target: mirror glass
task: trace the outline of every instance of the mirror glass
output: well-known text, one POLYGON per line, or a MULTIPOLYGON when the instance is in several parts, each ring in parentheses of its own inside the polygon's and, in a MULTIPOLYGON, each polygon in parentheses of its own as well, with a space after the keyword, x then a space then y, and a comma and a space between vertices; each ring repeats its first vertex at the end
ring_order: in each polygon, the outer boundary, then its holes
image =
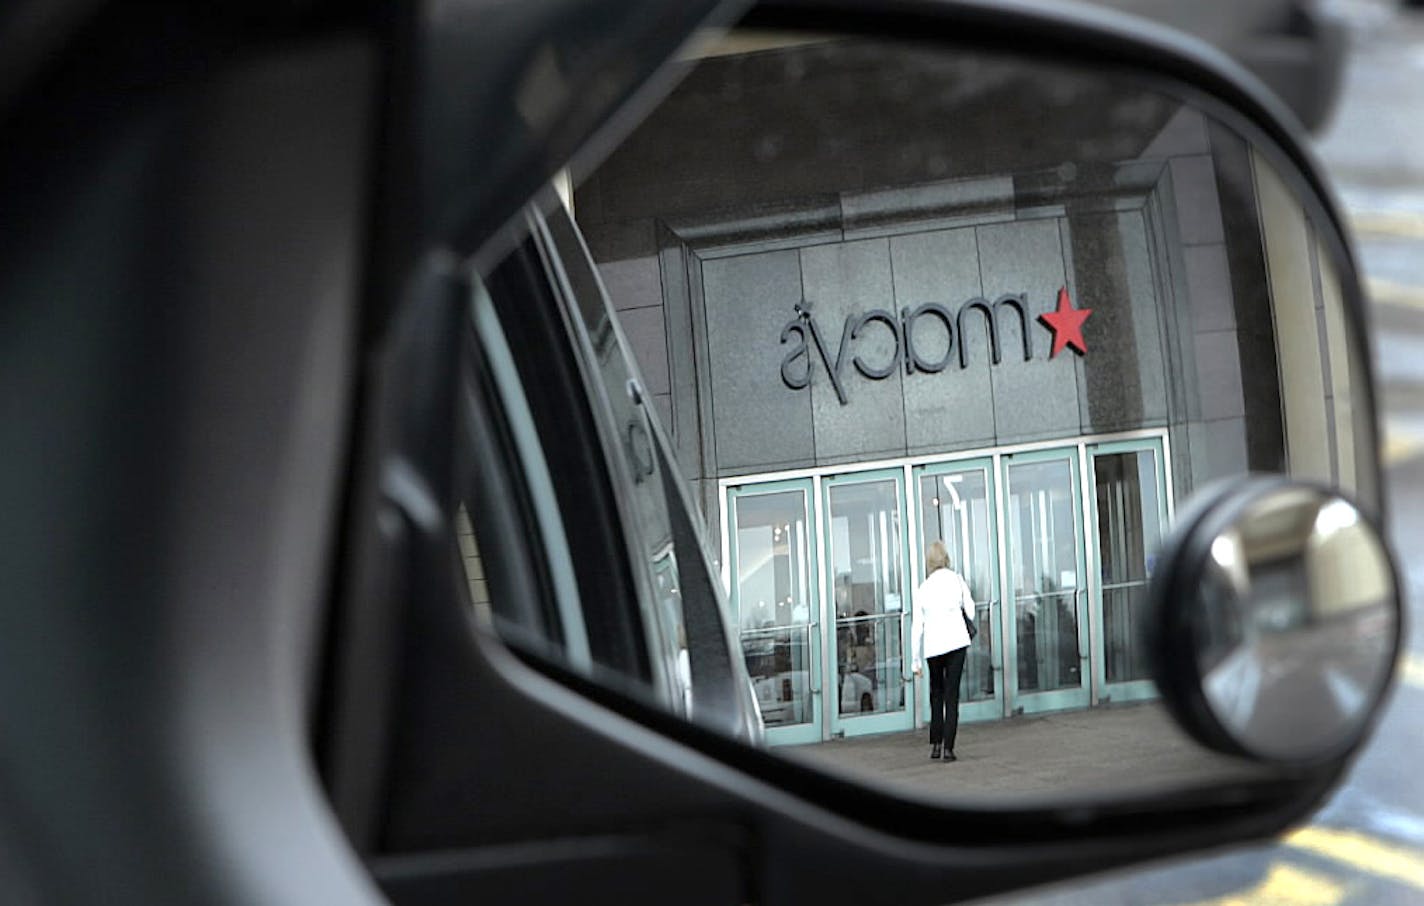
MULTIPOLYGON (((715 652, 729 652, 774 753, 918 797, 1042 801, 1200 786, 1266 769, 1200 748, 1177 729, 1161 704, 1141 637, 1148 587, 1174 513, 1205 483, 1246 472, 1289 474, 1347 491, 1372 512, 1378 489, 1366 370, 1331 250, 1286 164, 1176 86, 1090 65, 980 50, 782 33, 736 32, 701 47, 680 84, 593 170, 572 173, 572 203, 548 215, 595 384, 625 471, 626 499, 646 531, 631 547, 648 586, 646 660, 590 657, 605 674, 636 671, 648 695, 695 722, 726 726, 726 671, 715 652), (688 498, 707 547, 676 516, 688 498), (728 625, 706 617, 723 595, 728 625), (655 596, 659 557, 668 593, 655 596)), ((1300 605, 1320 609, 1355 592, 1325 581, 1300 605)), ((603 564, 571 555, 587 604, 603 564)), ((609 618, 585 614, 582 625, 593 635, 609 618)))
POLYGON ((1381 537, 1349 501, 1311 487, 1285 487, 1256 499, 1210 541, 1199 587, 1200 601, 1186 610, 1205 703, 1226 734, 1253 756, 1284 761, 1308 761, 1337 751, 1355 739, 1385 683, 1398 627, 1397 587, 1381 537))

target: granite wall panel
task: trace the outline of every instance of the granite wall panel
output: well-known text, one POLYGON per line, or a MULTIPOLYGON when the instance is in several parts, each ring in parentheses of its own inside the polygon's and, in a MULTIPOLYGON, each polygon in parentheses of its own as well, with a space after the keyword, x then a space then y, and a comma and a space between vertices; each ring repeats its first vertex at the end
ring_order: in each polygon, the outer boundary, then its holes
POLYGON ((789 390, 781 381, 779 368, 784 351, 779 342, 783 326, 792 319, 792 306, 801 299, 800 254, 792 250, 704 261, 702 269, 706 313, 713 417, 716 421, 715 452, 719 473, 813 464, 815 455, 811 393, 789 390))
MULTIPOLYGON (((914 319, 911 336, 917 355, 927 362, 937 363, 948 355, 950 362, 940 373, 915 373, 904 378, 905 431, 910 454, 960 449, 992 444, 995 435, 989 363, 981 354, 965 368, 960 368, 958 340, 935 315, 923 315, 914 319)), ((897 308, 913 310, 926 303, 941 303, 953 313, 961 303, 984 293, 979 276, 977 239, 973 227, 895 237, 890 244, 897 308)))
MULTIPOLYGON (((800 252, 804 297, 821 332, 830 361, 825 363, 814 357, 811 393, 817 460, 837 461, 903 454, 905 449, 905 415, 897 333, 881 321, 861 326, 859 336, 850 338, 853 320, 873 309, 893 311, 895 299, 888 239, 868 240, 807 247, 800 252), (854 361, 857 357, 872 371, 894 366, 890 376, 874 381, 857 372, 854 361), (838 372, 846 402, 841 401, 827 372, 827 364, 838 372)), ((791 315, 789 304, 782 310, 791 315)))

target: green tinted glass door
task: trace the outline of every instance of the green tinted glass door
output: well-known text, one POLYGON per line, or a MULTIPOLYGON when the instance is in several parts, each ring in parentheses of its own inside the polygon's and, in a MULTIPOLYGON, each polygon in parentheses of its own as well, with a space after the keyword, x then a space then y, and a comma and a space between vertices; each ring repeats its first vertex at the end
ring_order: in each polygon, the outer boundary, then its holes
POLYGON ((1002 457, 1005 557, 1004 598, 1011 606, 1005 661, 1010 711, 1030 712, 1086 707, 1090 701, 1087 598, 1078 453, 1076 448, 1013 454, 1002 457))
MULTIPOLYGON (((1000 625, 998 549, 994 479, 991 459, 978 459, 919 467, 914 473, 919 524, 919 549, 913 553, 916 585, 924 580, 924 549, 935 540, 943 541, 950 555, 952 568, 965 577, 976 604, 978 633, 968 652, 960 688, 960 719, 966 721, 998 719, 1004 715, 1003 632, 1000 625)), ((918 682, 919 714, 928 714, 928 682, 918 682)))
POLYGON ((826 687, 836 691, 827 697, 833 735, 852 735, 910 729, 913 723, 910 690, 910 665, 906 656, 909 637, 908 577, 903 470, 894 469, 831 477, 823 480, 826 544, 826 575, 832 592, 827 604, 833 630, 826 649, 831 657, 826 669, 826 687))
POLYGON ((1100 444, 1088 448, 1093 486, 1091 523, 1096 534, 1094 574, 1100 578, 1093 603, 1101 625, 1095 644, 1094 677, 1100 700, 1120 701, 1153 697, 1156 693, 1140 638, 1149 580, 1167 521, 1167 495, 1162 444, 1158 438, 1100 444))
POLYGON ((822 737, 821 633, 815 527, 811 516, 812 482, 808 479, 730 489, 728 496, 728 551, 731 580, 731 603, 737 622, 743 652, 765 725, 768 744, 789 744, 819 741, 822 737))

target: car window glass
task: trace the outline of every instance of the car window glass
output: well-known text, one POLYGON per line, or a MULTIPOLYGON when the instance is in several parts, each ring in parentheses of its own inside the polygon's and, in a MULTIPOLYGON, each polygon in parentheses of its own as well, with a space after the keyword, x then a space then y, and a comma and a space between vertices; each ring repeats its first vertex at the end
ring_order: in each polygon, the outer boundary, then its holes
POLYGON ((484 284, 476 279, 472 289, 457 405, 455 542, 476 625, 489 625, 506 638, 586 673, 592 669, 590 646, 576 583, 569 565, 572 559, 549 464, 506 337, 484 284), (521 541, 535 566, 534 587, 492 595, 490 569, 478 541, 484 509, 482 496, 497 492, 508 498, 522 518, 518 526, 522 539, 500 537, 502 543, 521 541), (497 460, 503 473, 493 477, 489 472, 497 460))
POLYGON ((456 517, 456 537, 460 552, 461 566, 466 580, 470 603, 477 622, 488 625, 493 622, 489 590, 484 570, 484 565, 465 504, 461 502, 458 507, 456 517))
POLYGON ((611 464, 623 491, 631 520, 627 532, 636 566, 644 575, 651 599, 644 607, 649 630, 647 642, 662 674, 669 705, 678 710, 691 710, 693 698, 687 631, 683 608, 679 561, 669 509, 669 484, 675 480, 657 453, 658 436, 657 417, 646 384, 629 354, 618 323, 607 304, 601 281, 566 210, 558 207, 543 220, 572 304, 592 354, 591 389, 595 410, 603 410, 611 464))

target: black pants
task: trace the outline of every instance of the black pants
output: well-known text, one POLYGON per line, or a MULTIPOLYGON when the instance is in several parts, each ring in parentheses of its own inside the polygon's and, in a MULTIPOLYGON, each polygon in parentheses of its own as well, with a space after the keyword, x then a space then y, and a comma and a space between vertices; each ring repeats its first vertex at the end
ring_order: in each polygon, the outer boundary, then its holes
POLYGON ((953 751, 957 734, 960 682, 968 647, 927 658, 930 687, 930 740, 932 745, 943 744, 946 750, 953 751))

